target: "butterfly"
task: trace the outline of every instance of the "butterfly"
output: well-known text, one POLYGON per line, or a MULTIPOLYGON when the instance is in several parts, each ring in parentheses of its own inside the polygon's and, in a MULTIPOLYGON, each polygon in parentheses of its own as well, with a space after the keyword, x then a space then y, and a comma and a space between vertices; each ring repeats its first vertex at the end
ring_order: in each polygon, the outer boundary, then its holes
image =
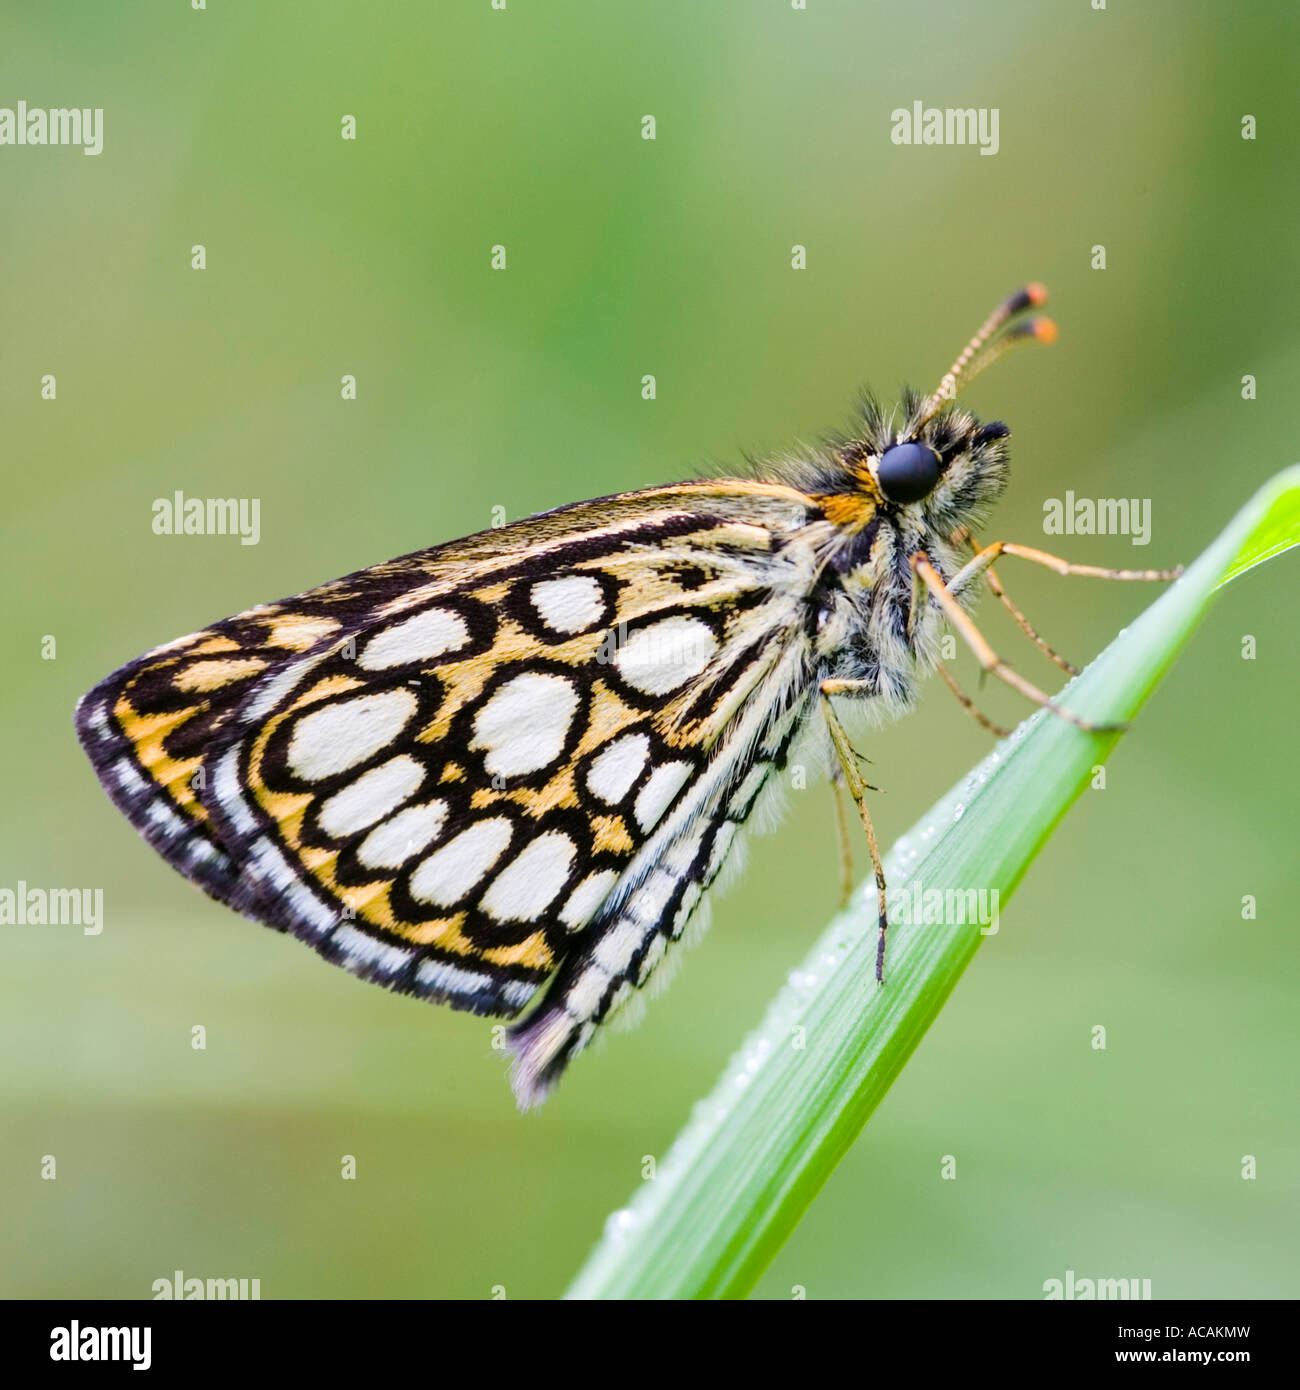
POLYGON ((985 668, 1080 724, 993 655, 967 616, 980 577, 1001 553, 1065 565, 1021 546, 976 547, 970 532, 1008 484, 1007 425, 981 422, 954 403, 956 387, 1018 341, 1052 338, 1050 320, 1021 317, 1046 294, 1030 285, 995 310, 930 397, 907 391, 892 412, 868 397, 851 433, 733 477, 711 477, 581 502, 371 567, 284 600, 253 608, 150 651, 108 676, 77 704, 76 731, 109 797, 162 856, 217 900, 310 946, 367 981, 477 1014, 507 1019, 514 1091, 522 1108, 540 1102, 598 1029, 664 969, 757 806, 774 799, 796 739, 828 746, 859 810, 875 869, 879 914, 877 977, 883 979, 886 887, 857 758, 832 701, 847 696, 882 717, 904 714, 937 659, 945 619, 968 638, 985 668))

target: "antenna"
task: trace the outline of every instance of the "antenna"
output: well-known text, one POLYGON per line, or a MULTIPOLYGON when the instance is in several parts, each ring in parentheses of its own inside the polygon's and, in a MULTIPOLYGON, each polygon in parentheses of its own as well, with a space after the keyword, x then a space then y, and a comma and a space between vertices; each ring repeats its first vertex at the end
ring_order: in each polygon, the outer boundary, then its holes
POLYGON ((955 398, 960 386, 967 383, 1018 343, 1030 340, 1051 343, 1057 338, 1057 327, 1050 318, 1040 317, 1022 321, 994 341, 995 335, 1013 318, 1027 309, 1044 305, 1048 297, 1046 288, 1035 282, 1012 294, 996 308, 961 352, 934 392, 924 403, 920 417, 911 428, 918 430, 941 410, 945 403, 955 398))

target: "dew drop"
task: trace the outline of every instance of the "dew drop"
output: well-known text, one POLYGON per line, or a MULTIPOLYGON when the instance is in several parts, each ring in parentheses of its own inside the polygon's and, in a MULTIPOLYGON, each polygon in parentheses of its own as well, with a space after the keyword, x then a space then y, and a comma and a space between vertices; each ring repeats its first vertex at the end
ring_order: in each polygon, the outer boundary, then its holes
POLYGON ((629 1207, 612 1212, 605 1222, 605 1239, 616 1242, 624 1240, 636 1228, 638 1221, 635 1213, 629 1207))

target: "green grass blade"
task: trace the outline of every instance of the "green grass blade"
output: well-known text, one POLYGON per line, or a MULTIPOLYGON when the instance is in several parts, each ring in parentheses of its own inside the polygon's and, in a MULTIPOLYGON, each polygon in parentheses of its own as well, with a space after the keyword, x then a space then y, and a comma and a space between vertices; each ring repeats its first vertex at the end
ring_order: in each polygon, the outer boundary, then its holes
MULTIPOLYGON (((769 1009, 658 1168, 625 1210, 616 1213, 567 1295, 571 1298, 701 1298, 742 1296, 752 1288, 900 1071, 980 945, 979 928, 947 923, 891 926, 886 987, 872 979, 876 939, 874 890, 859 890, 849 908, 834 920, 769 1009)), ((1119 737, 1088 734, 1040 711, 1027 720, 897 843, 885 861, 892 897, 919 882, 926 889, 996 891, 1003 907, 1045 840, 1119 737)), ((1064 704, 1098 722, 1131 720, 1187 640, 1219 588, 1245 570, 1300 543, 1300 468, 1297 464, 1263 486, 1175 586, 1166 591, 1065 690, 1064 704)))

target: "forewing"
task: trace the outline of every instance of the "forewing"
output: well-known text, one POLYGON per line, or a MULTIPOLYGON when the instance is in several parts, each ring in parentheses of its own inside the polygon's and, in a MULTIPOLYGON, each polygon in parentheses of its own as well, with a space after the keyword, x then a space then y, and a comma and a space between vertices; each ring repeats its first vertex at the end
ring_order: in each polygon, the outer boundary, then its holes
POLYGON ((138 659, 93 690, 78 707, 78 730, 109 794, 166 858, 216 896, 249 915, 307 940, 325 956, 389 987, 487 1014, 515 1015, 564 958, 582 949, 660 863, 655 836, 695 796, 697 828, 709 824, 716 799, 753 759, 758 744, 729 747, 744 703, 773 676, 812 580, 812 558, 796 541, 809 521, 806 503, 789 488, 743 483, 684 485, 583 504, 392 562, 226 621, 138 659))

